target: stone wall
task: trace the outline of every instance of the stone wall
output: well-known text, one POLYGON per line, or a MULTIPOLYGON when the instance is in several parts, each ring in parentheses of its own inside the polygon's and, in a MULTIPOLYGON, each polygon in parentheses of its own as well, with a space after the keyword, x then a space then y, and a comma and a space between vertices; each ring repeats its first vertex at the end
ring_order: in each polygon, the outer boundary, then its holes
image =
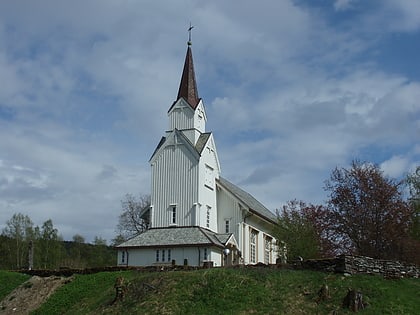
POLYGON ((329 272, 333 272, 353 274, 368 274, 381 275, 388 278, 412 277, 417 278, 420 276, 420 270, 417 266, 394 261, 375 259, 369 257, 359 256, 342 255, 335 258, 327 259, 307 260, 301 261, 301 267, 305 269, 310 269, 329 272))

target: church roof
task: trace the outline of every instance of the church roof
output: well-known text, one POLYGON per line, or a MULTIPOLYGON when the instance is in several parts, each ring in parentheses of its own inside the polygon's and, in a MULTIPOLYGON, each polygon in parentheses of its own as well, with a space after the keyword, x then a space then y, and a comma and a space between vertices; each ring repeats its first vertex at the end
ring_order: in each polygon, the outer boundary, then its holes
POLYGON ((191 107, 195 110, 198 104, 200 99, 198 95, 198 92, 195 75, 191 48, 192 47, 188 46, 182 75, 177 98, 178 101, 181 97, 185 99, 191 107))
MULTIPOLYGON (((195 147, 188 138, 181 132, 177 134, 182 136, 186 142, 188 142, 191 146, 192 148, 193 146, 200 156, 205 146, 212 133, 210 132, 202 133, 199 137, 197 141, 195 147)), ((167 137, 162 137, 156 148, 151 156, 150 161, 159 149, 164 144, 167 139, 167 137)))
POLYGON ((211 134, 211 132, 205 132, 207 133, 202 133, 198 139, 195 146, 196 150, 201 154, 211 134))
POLYGON ((118 248, 134 247, 138 248, 143 247, 149 247, 194 246, 210 246, 225 247, 232 234, 219 234, 203 228, 195 226, 191 226, 187 227, 176 227, 156 228, 152 228, 136 236, 117 246, 118 248))
POLYGON ((166 141, 166 137, 162 137, 154 151, 150 159, 152 159, 152 158, 158 150, 164 143, 166 141))
POLYGON ((261 203, 250 194, 240 188, 222 177, 219 176, 218 183, 227 190, 249 208, 250 211, 274 223, 276 222, 276 218, 275 214, 268 209, 261 203))

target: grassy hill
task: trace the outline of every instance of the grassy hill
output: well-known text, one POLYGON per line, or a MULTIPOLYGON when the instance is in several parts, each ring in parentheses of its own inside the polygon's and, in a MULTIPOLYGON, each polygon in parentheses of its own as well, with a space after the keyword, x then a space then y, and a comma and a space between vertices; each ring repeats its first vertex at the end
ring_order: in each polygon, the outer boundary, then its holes
MULTIPOLYGON (((74 280, 58 289, 34 314, 243 314, 331 314, 335 309, 340 314, 352 314, 352 312, 341 309, 341 303, 349 288, 359 289, 362 293, 365 301, 369 304, 362 314, 418 314, 420 307, 420 279, 409 279, 387 280, 377 276, 359 275, 347 277, 337 274, 328 274, 319 272, 288 270, 278 270, 266 268, 242 268, 231 269, 216 268, 194 271, 158 272, 138 272, 134 271, 104 272, 87 275, 75 275, 74 280), (114 282, 117 277, 124 277, 127 288, 123 301, 112 304, 115 296, 114 282), (317 303, 318 292, 323 283, 328 285, 331 297, 325 301, 317 303)), ((0 272, 0 282, 3 286, 5 277, 10 278, 10 273, 0 272)), ((20 274, 15 274, 17 284, 25 280, 20 274)), ((4 298, 6 290, 2 290, 0 298, 4 298)))

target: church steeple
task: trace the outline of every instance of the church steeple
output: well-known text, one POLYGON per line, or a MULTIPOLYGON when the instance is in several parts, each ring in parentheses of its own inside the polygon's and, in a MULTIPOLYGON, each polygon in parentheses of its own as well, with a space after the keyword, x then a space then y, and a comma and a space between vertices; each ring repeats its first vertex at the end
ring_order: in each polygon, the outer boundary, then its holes
POLYGON ((200 99, 198 93, 195 76, 193 62, 191 47, 191 42, 189 41, 182 75, 177 98, 178 101, 181 97, 185 99, 194 110, 195 110, 198 104, 200 99))

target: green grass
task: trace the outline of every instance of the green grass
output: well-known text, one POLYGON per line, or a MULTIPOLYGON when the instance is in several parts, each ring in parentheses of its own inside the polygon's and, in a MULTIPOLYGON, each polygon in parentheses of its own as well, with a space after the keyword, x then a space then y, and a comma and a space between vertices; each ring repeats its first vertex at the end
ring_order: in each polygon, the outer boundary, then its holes
POLYGON ((87 314, 89 313, 96 314, 98 309, 108 307, 115 295, 114 288, 115 279, 121 276, 127 279, 133 278, 131 277, 132 272, 100 272, 100 273, 85 275, 75 275, 74 280, 58 289, 40 308, 30 314, 75 314, 87 314))
POLYGON ((360 314, 417 314, 420 307, 420 279, 386 280, 378 276, 358 275, 347 277, 337 274, 307 271, 279 270, 264 268, 241 268, 231 269, 215 268, 195 271, 159 272, 144 273, 132 271, 118 272, 105 272, 88 275, 76 275, 74 280, 59 289, 37 310, 31 314, 199 314, 331 314, 335 309, 340 314, 354 314, 348 310, 341 309, 341 303, 349 288, 359 289, 362 293, 365 301, 370 304, 360 314), (127 291, 123 301, 111 304, 115 296, 114 282, 118 276, 124 277, 127 285, 127 291), (328 284, 331 297, 325 301, 317 303, 318 291, 323 284, 328 284))
POLYGON ((5 297, 17 287, 26 281, 31 277, 29 276, 24 274, 13 272, 5 271, 1 271, 0 269, 0 301, 4 299, 4 297, 5 297))

